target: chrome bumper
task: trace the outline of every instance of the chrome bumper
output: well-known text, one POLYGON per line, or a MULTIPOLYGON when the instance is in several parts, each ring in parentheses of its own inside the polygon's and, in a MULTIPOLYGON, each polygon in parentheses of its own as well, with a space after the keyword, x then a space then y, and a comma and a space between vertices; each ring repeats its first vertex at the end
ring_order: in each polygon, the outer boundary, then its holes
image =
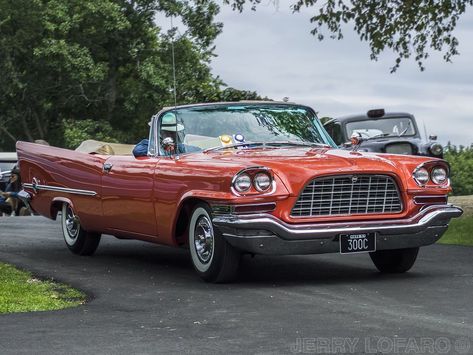
POLYGON ((355 234, 373 232, 377 232, 377 250, 417 247, 435 243, 443 234, 447 230, 449 221, 453 218, 461 216, 463 212, 461 208, 451 205, 437 205, 426 208, 414 216, 408 219, 338 223, 310 224, 288 224, 269 214, 237 215, 230 215, 214 216, 213 221, 214 225, 220 230, 227 241, 235 247, 244 251, 259 254, 310 254, 339 252, 339 234, 355 234))

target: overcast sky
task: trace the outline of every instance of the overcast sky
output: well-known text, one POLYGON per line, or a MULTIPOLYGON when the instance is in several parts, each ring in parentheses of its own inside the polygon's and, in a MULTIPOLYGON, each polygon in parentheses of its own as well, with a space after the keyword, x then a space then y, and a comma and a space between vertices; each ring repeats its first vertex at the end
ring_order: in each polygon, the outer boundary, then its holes
POLYGON ((469 11, 462 19, 455 33, 460 41, 460 56, 455 57, 453 63, 445 63, 439 55, 433 55, 426 63, 426 71, 420 72, 414 61, 405 62, 395 74, 389 74, 389 68, 393 65, 395 57, 392 53, 384 53, 377 63, 369 60, 369 47, 351 31, 344 31, 345 38, 340 41, 327 39, 320 43, 311 33, 310 9, 298 14, 292 14, 287 1, 281 0, 278 9, 271 5, 262 5, 254 12, 248 10, 243 13, 233 12, 229 6, 223 6, 217 20, 224 23, 223 33, 216 39, 216 57, 212 63, 213 72, 227 84, 235 88, 256 91, 263 96, 279 100, 287 96, 294 102, 309 105, 319 112, 319 116, 336 116, 355 113, 361 113, 373 108, 384 108, 388 111, 406 111, 415 115, 422 131, 424 121, 429 134, 438 134, 440 142, 445 144, 449 140, 456 144, 468 145, 473 142, 473 40, 473 11, 469 11))

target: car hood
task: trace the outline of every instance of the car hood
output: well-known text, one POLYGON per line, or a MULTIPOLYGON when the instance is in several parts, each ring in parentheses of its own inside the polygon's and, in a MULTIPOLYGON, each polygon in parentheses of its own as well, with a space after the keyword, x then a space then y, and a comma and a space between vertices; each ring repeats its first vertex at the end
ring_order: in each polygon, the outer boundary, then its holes
POLYGON ((362 153, 330 148, 321 148, 291 147, 290 148, 225 150, 200 153, 200 158, 221 164, 226 163, 230 166, 243 168, 253 166, 262 166, 270 168, 280 177, 291 192, 297 191, 311 179, 316 176, 361 173, 380 173, 398 176, 401 180, 411 175, 416 166, 429 159, 420 157, 388 154, 362 153))

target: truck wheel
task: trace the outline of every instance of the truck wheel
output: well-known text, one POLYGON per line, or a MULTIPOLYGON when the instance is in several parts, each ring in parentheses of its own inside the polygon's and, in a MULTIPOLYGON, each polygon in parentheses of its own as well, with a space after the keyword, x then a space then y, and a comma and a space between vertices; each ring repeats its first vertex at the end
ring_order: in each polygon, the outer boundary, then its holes
POLYGON ((373 262, 379 271, 385 273, 403 273, 409 270, 414 264, 416 260, 418 254, 419 248, 417 247, 415 248, 398 249, 390 250, 382 250, 370 253, 370 256, 373 262))
POLYGON ((69 204, 64 203, 62 207, 62 229, 65 242, 69 250, 73 253, 79 255, 92 255, 96 250, 100 242, 101 236, 100 234, 92 233, 86 231, 81 227, 79 219, 75 214, 73 210, 69 204))
POLYGON ((213 227, 210 208, 205 204, 198 204, 194 209, 191 216, 189 227, 189 245, 192 262, 195 269, 201 278, 208 282, 220 283, 232 281, 236 277, 240 260, 240 253, 224 240, 219 231, 213 227))

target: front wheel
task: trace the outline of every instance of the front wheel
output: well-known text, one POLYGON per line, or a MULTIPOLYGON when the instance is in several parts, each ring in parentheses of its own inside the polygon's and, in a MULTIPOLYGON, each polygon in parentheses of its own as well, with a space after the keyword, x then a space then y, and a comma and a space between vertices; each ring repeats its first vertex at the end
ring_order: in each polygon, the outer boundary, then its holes
POLYGON ((91 233, 86 231, 81 227, 79 219, 75 214, 70 204, 64 203, 62 207, 62 229, 65 242, 69 250, 73 253, 79 255, 92 255, 96 250, 100 242, 101 236, 100 234, 91 233))
POLYGON ((382 250, 370 253, 370 256, 373 262, 379 271, 385 273, 403 273, 409 270, 414 264, 416 260, 418 254, 419 248, 417 247, 415 248, 398 249, 390 250, 382 250))
POLYGON ((208 282, 222 283, 231 281, 236 277, 240 260, 240 253, 236 250, 223 238, 218 230, 213 227, 210 210, 208 206, 204 204, 198 204, 194 209, 192 213, 189 225, 189 245, 192 262, 195 269, 201 278, 208 282))

